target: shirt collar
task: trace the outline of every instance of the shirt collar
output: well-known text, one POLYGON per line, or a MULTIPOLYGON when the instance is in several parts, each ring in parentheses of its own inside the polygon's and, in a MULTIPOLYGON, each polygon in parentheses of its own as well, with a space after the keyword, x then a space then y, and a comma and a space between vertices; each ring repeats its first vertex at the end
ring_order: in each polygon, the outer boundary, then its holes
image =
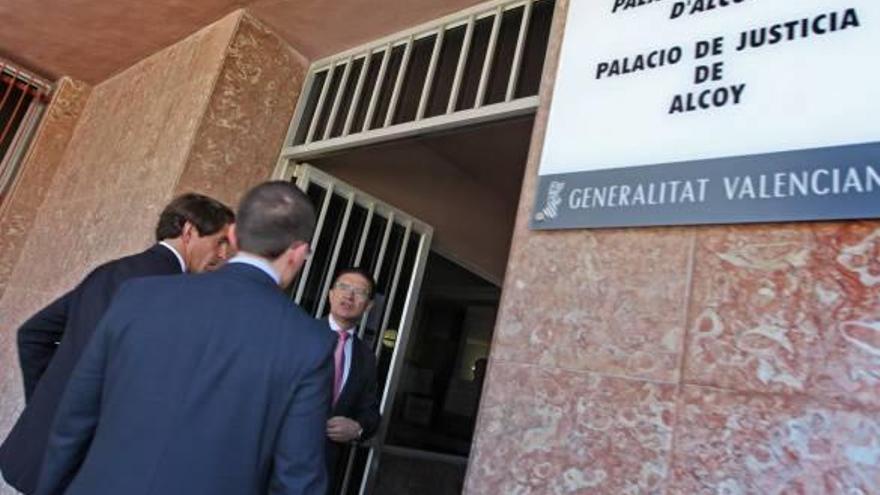
MULTIPOLYGON (((330 328, 333 332, 337 332, 342 329, 341 325, 335 320, 332 314, 328 318, 330 328)), ((357 326, 354 326, 346 331, 351 335, 352 335, 356 327, 357 326)))
POLYGON ((239 253, 227 262, 232 263, 240 263, 252 266, 259 269, 268 275, 275 281, 276 285, 280 284, 281 280, 280 276, 269 262, 263 258, 245 253, 239 253))
POLYGON ((182 274, 187 272, 187 268, 184 260, 180 253, 175 249, 172 245, 165 241, 160 241, 159 244, 165 247, 171 251, 174 255, 178 261, 181 269, 182 274))

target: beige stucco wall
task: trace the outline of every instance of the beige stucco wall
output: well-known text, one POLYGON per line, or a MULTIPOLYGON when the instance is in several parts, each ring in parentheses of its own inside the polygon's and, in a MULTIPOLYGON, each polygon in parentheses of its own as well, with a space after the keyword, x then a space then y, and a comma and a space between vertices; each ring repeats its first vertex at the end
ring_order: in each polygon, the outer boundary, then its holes
MULTIPOLYGON (((38 135, 33 149, 50 149, 57 159, 51 174, 44 171, 46 160, 29 161, 21 176, 37 175, 42 180, 27 180, 17 189, 0 222, 0 227, 17 228, 6 219, 19 218, 30 211, 32 219, 17 238, 3 242, 4 279, 0 278, 0 353, 0 437, 4 437, 21 410, 23 394, 15 347, 15 329, 29 315, 78 282, 91 267, 113 258, 144 249, 153 242, 153 230, 161 207, 177 193, 193 190, 207 192, 234 206, 241 194, 251 185, 271 176, 302 81, 307 62, 263 25, 243 11, 238 11, 157 53, 87 91, 80 89, 77 112, 69 111, 58 132, 38 135), (67 128, 69 136, 65 142, 56 136, 67 128), (34 190, 43 196, 37 205, 34 190)), ((61 82, 60 91, 70 94, 69 83, 61 82)))

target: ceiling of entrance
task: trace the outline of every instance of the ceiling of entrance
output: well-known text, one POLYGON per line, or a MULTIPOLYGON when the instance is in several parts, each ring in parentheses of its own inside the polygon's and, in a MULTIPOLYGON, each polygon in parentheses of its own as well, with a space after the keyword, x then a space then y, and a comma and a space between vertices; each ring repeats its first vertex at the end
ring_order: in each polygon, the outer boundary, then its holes
POLYGON ((270 26, 309 59, 317 59, 476 4, 477 0, 16 0, 1 0, 0 5, 0 54, 50 79, 66 75, 92 83, 100 82, 151 54, 182 39, 236 9, 243 7, 270 26))
POLYGON ((510 243, 531 136, 533 117, 528 116, 348 150, 309 162, 326 172, 434 226, 434 247, 440 252, 490 281, 500 283, 504 275, 510 243))

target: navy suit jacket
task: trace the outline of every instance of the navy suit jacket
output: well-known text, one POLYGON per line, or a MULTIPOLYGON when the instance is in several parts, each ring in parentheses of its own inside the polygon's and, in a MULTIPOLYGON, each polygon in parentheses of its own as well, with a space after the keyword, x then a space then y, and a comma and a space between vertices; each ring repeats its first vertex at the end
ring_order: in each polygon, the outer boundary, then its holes
MULTIPOLYGON (((379 399, 377 381, 377 366, 375 357, 371 349, 362 340, 355 336, 352 341, 352 357, 349 373, 338 400, 332 410, 331 416, 343 416, 357 421, 363 429, 361 440, 365 440, 374 435, 380 424, 379 399)), ((334 493, 340 482, 344 471, 344 464, 347 459, 343 454, 344 444, 327 440, 327 467, 328 473, 331 478, 331 489, 329 493, 334 493)), ((327 332, 333 337, 334 342, 339 338, 331 332, 327 332)), ((330 325, 325 321, 325 331, 330 325)))
MULTIPOLYGON (((375 433, 379 425, 380 418, 379 409, 379 399, 377 387, 377 366, 375 357, 371 349, 359 338, 355 336, 352 341, 352 358, 348 377, 340 393, 339 399, 332 410, 331 416, 343 416, 353 419, 359 423, 363 429, 361 439, 367 439, 375 433)), ((338 338, 331 333, 334 341, 338 338)))
POLYGON ((325 490, 324 435, 331 394, 333 339, 322 325, 295 306, 264 272, 247 264, 231 263, 212 274, 144 278, 128 282, 119 291, 70 380, 52 430, 37 493, 43 495, 179 495, 317 494, 325 490))
POLYGON ((18 350, 24 381, 26 406, 10 433, 0 448, 0 470, 8 483, 27 495, 35 491, 52 421, 66 385, 73 370, 117 290, 122 283, 133 278, 151 275, 181 274, 180 262, 169 249, 160 245, 155 245, 143 252, 108 262, 92 271, 80 284, 29 319, 18 329, 18 350))

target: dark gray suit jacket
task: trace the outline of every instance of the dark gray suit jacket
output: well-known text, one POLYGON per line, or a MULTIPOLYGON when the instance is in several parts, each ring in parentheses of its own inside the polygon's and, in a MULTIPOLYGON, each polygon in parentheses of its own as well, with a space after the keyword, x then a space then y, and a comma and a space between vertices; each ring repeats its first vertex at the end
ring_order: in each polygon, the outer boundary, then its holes
POLYGON ((18 351, 23 374, 26 406, 10 433, 0 448, 0 471, 9 484, 25 494, 32 494, 35 490, 52 421, 68 379, 117 290, 122 283, 133 278, 154 275, 181 274, 180 263, 170 249, 157 244, 141 253, 111 261, 93 270, 80 284, 29 319, 18 329, 18 351))

